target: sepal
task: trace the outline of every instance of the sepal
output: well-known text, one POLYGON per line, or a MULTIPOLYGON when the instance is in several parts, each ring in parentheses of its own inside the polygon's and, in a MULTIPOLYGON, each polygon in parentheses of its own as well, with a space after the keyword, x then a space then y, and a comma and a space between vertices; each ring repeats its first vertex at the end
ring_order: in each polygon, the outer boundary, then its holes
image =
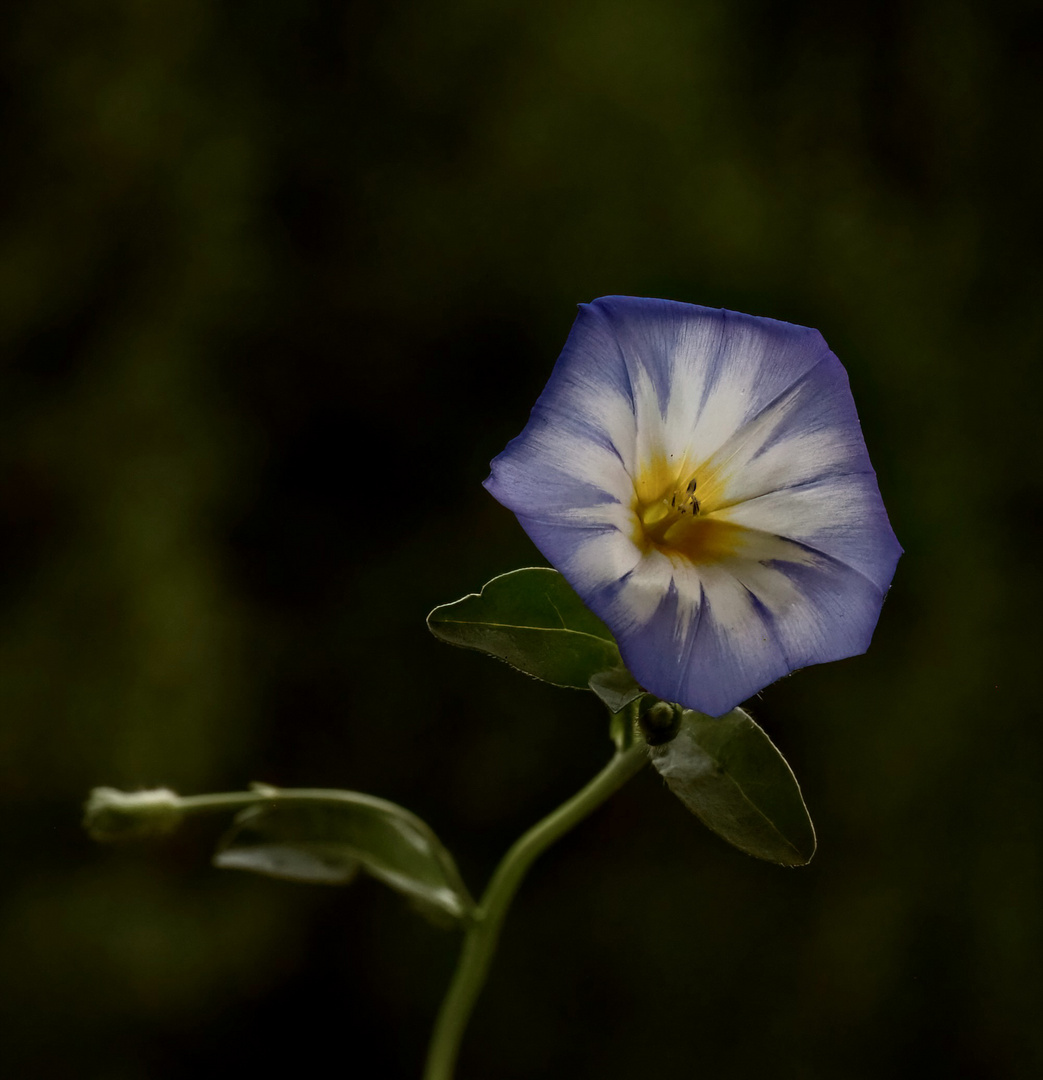
POLYGON ((597 672, 588 679, 589 688, 598 696, 612 714, 618 714, 630 704, 642 696, 645 692, 626 668, 621 666, 609 670, 597 672))

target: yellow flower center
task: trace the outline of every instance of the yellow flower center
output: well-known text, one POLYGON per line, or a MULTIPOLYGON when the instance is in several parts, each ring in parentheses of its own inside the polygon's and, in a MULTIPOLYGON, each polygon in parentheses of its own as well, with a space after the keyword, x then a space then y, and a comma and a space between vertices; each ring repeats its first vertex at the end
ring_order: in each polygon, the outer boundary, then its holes
POLYGON ((714 517, 715 506, 723 501, 720 480, 717 471, 707 464, 693 470, 684 465, 680 470, 662 457, 656 457, 635 478, 633 508, 635 524, 633 540, 642 551, 657 550, 668 556, 680 556, 697 565, 719 561, 735 554, 743 544, 745 528, 714 517))

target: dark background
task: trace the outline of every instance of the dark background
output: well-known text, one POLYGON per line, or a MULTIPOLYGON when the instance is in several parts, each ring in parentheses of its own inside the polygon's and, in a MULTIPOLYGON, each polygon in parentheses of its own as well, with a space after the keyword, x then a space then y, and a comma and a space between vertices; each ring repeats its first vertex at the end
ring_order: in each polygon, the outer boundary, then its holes
POLYGON ((168 1080, 214 1071, 330 1070, 347 1077, 415 1078, 458 944, 372 880, 338 891, 213 871, 206 861, 222 821, 197 822, 167 843, 114 848, 91 845, 79 830, 80 804, 89 787, 170 785, 185 793, 240 789, 249 781, 361 789, 405 804, 433 824, 477 891, 510 841, 594 774, 611 750, 594 696, 553 690, 427 635, 425 613, 503 571, 541 561, 514 520, 480 488, 488 462, 522 426, 582 302, 609 292, 670 297, 818 326, 847 366, 883 494, 905 553, 869 654, 784 679, 751 706, 797 770, 820 834, 812 867, 788 872, 743 857, 698 826, 649 769, 539 863, 522 890, 463 1050, 459 1078, 1038 1076, 1043 1068, 1040 662, 1041 75, 1039 4, 951 2, 770 4, 759 0, 392 3, 18 0, 0 14, 5 134, 0 301, 0 787, 4 799, 0 928, 0 1070, 11 1077, 168 1080))

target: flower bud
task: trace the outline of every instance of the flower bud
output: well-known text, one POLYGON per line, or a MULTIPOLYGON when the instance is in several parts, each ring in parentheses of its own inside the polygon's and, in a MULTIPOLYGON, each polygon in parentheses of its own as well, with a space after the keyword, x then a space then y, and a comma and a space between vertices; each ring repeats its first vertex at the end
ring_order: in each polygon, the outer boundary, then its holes
POLYGON ((170 789, 162 788, 132 792, 124 792, 108 787, 100 787, 92 790, 85 806, 84 826, 92 838, 99 841, 111 841, 158 836, 172 832, 180 822, 182 815, 179 797, 170 789))
POLYGON ((646 742, 650 746, 660 746, 672 740, 678 732, 681 713, 680 707, 664 701, 657 701, 641 715, 638 722, 646 742))

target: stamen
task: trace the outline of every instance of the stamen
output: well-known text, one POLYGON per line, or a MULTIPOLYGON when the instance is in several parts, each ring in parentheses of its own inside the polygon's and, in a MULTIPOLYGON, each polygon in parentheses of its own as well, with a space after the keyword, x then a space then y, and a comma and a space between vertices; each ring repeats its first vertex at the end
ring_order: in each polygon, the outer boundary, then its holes
POLYGON ((690 512, 696 516, 700 511, 700 504, 695 495, 698 483, 697 478, 692 477, 689 481, 686 487, 684 500, 680 511, 682 514, 686 513, 686 508, 690 508, 690 512))
POLYGON ((642 551, 657 550, 672 559, 683 558, 696 565, 704 565, 732 556, 741 546, 743 529, 719 519, 712 513, 704 513, 697 492, 701 491, 708 506, 712 511, 715 487, 712 474, 704 472, 700 480, 690 472, 679 475, 665 464, 654 463, 636 481, 633 508, 635 515, 634 541, 642 551))

